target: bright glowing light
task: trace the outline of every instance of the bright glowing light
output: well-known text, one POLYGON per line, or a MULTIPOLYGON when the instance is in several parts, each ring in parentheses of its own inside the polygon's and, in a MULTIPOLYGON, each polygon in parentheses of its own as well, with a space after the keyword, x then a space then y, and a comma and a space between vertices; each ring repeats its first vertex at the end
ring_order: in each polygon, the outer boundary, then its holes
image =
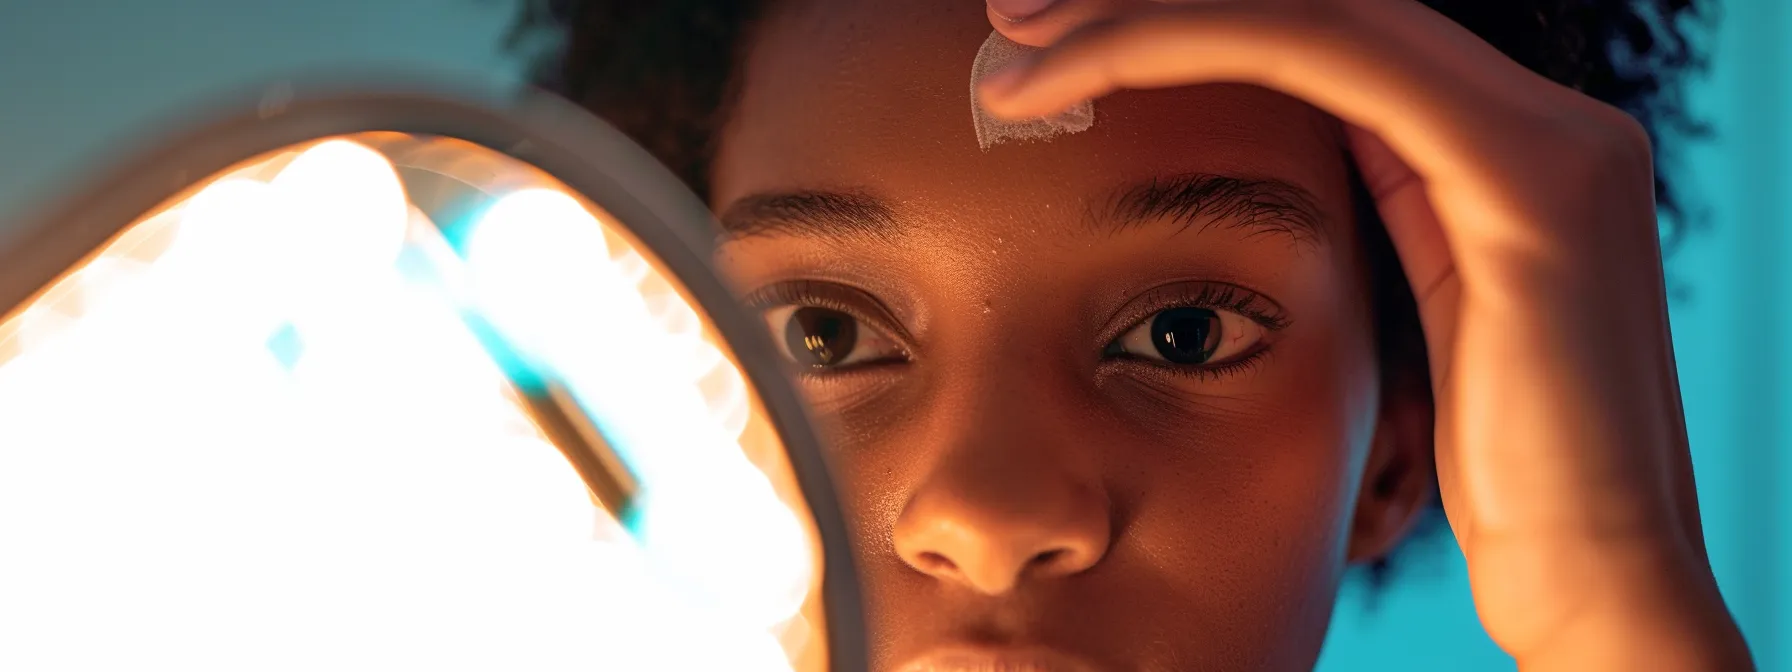
POLYGON ((520 191, 498 200, 478 222, 467 245, 471 279, 480 308, 489 314, 532 355, 551 362, 562 356, 579 356, 580 351, 597 349, 590 339, 612 328, 608 323, 609 309, 624 310, 642 299, 601 261, 609 257, 600 224, 579 204, 566 194, 543 189, 520 191))
POLYGON ((269 183, 279 194, 279 200, 297 222, 291 254, 304 260, 314 273, 313 282, 332 289, 352 289, 365 274, 388 270, 404 242, 409 203, 393 166, 380 153, 351 141, 333 140, 316 145, 296 158, 269 183))
POLYGON ((27 351, 51 346, 68 331, 75 319, 46 307, 33 306, 25 311, 17 318, 18 324, 12 337, 16 339, 20 348, 27 351))
POLYGON ((656 274, 644 274, 640 284, 629 284, 617 267, 589 261, 606 257, 600 228, 581 205, 556 192, 518 192, 498 201, 477 225, 468 248, 475 293, 504 328, 565 378, 581 401, 596 412, 605 435, 636 471, 646 490, 642 536, 655 567, 681 586, 694 603, 724 610, 753 627, 768 628, 798 613, 812 573, 801 526, 738 446, 747 401, 738 372, 701 340, 701 321, 670 284, 656 274), (712 395, 696 383, 712 378, 716 381, 712 395), (730 368, 728 375, 711 376, 718 367, 730 368))
POLYGON ((271 258, 279 258, 291 242, 293 225, 274 206, 272 189, 265 183, 244 179, 229 179, 216 182, 206 187, 185 204, 175 242, 162 263, 165 268, 174 268, 211 279, 234 278, 252 281, 262 279, 257 271, 271 258))
POLYGON ((688 486, 657 489, 647 510, 650 522, 643 533, 654 570, 682 589, 688 600, 719 610, 749 628, 772 628, 798 614, 809 588, 810 566, 801 525, 766 484, 751 484, 744 479, 712 478, 688 486))
POLYGON ((304 265, 294 246, 298 224, 276 200, 274 191, 266 184, 245 179, 228 179, 213 183, 194 196, 183 208, 173 245, 154 267, 163 285, 143 294, 158 310, 166 310, 171 321, 184 321, 198 338, 256 339, 287 318, 304 265))
POLYGON ((0 327, 19 356, 0 362, 0 566, 0 669, 271 669, 789 670, 781 640, 802 641, 811 627, 797 615, 815 581, 808 531, 738 444, 753 397, 728 357, 706 340, 702 320, 634 250, 606 243, 602 224, 575 199, 552 189, 528 189, 500 198, 476 225, 464 269, 423 213, 409 204, 391 162, 362 144, 335 139, 312 146, 276 174, 272 164, 244 167, 130 231, 60 290, 0 327), (466 309, 479 310, 568 383, 643 477, 645 501, 639 538, 629 538, 595 512, 582 481, 510 398, 502 373, 460 318, 466 309), (52 302, 79 295, 79 318, 52 302), (175 231, 165 255, 155 246, 175 231))
MULTIPOLYGON (((716 360, 708 372, 698 381, 705 393, 712 418, 718 422, 727 436, 738 439, 744 431, 750 416, 749 395, 745 382, 740 373, 731 363, 722 359, 720 353, 704 342, 701 347, 714 354, 716 360)), ((698 357, 698 361, 709 360, 706 355, 698 357)))
POLYGON ((111 301, 116 300, 121 289, 127 288, 139 282, 149 269, 149 265, 132 259, 106 256, 94 259, 76 275, 83 291, 84 314, 91 314, 108 308, 111 301))
POLYGON ((642 281, 652 270, 648 262, 632 249, 625 248, 619 251, 612 259, 612 263, 618 268, 618 272, 631 284, 636 284, 642 281))

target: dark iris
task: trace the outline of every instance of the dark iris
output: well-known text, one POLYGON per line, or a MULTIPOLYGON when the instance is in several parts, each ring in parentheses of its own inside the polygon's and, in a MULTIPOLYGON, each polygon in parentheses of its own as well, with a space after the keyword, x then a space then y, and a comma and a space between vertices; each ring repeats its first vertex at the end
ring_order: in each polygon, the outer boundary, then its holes
POLYGON ((796 309, 785 326, 784 335, 788 350, 799 364, 816 367, 831 366, 838 363, 851 353, 856 341, 856 322, 853 317, 842 312, 818 307, 804 307, 796 309))
POLYGON ((1162 311, 1151 322, 1151 338, 1159 354, 1170 362, 1180 364, 1202 364, 1210 358, 1219 345, 1218 316, 1212 310, 1190 307, 1181 307, 1162 311))

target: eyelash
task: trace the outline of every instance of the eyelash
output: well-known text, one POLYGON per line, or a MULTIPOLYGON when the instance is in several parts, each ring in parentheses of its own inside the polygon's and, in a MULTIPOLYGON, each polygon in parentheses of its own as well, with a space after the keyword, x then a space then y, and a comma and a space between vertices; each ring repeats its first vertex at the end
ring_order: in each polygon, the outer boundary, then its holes
MULTIPOLYGON (((1108 337, 1109 344, 1161 312, 1182 307, 1225 310, 1237 313, 1259 324, 1272 334, 1287 328, 1292 323, 1274 302, 1255 292, 1233 285, 1222 283, 1203 282, 1175 284, 1148 291, 1135 300, 1130 319, 1122 323, 1124 327, 1108 337)), ((1209 382, 1244 373, 1261 365, 1272 349, 1267 345, 1259 345, 1250 354, 1227 363, 1215 366, 1200 366, 1168 364, 1140 357, 1121 356, 1113 358, 1134 365, 1145 366, 1167 374, 1209 382)))
MULTIPOLYGON (((1292 323, 1275 303, 1255 292, 1225 283, 1202 282, 1171 285, 1148 291, 1135 300, 1131 318, 1123 323, 1125 327, 1107 336, 1110 343, 1162 311, 1183 307, 1227 310, 1249 318, 1273 334, 1286 328, 1292 323)), ((888 334, 903 351, 904 360, 892 362, 872 362, 848 367, 824 370, 803 369, 800 374, 806 377, 834 376, 860 369, 907 362, 911 347, 907 338, 889 318, 878 316, 854 303, 871 300, 856 290, 826 282, 798 280, 769 285, 747 295, 743 301, 751 309, 762 311, 781 306, 818 307, 842 312, 888 334)), ((1272 350, 1267 346, 1259 346, 1246 356, 1218 366, 1173 365, 1136 357, 1115 358, 1173 375, 1211 381, 1247 372, 1262 363, 1272 350)))
POLYGON ((791 306, 822 308, 841 312, 887 335, 902 352, 903 359, 892 361, 876 361, 819 370, 809 367, 798 367, 798 373, 805 378, 820 378, 845 374, 861 370, 906 363, 912 349, 909 338, 874 299, 857 290, 828 282, 796 280, 773 284, 754 291, 743 299, 743 304, 756 311, 766 311, 776 307, 791 306), (879 309, 870 311, 856 303, 868 302, 879 309))

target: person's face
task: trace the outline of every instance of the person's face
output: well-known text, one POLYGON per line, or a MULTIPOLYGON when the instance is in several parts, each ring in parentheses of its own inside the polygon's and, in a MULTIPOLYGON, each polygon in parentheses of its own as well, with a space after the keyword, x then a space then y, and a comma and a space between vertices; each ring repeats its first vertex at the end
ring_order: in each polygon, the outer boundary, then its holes
POLYGON ((903 2, 828 2, 775 14, 754 40, 714 171, 714 204, 733 234, 718 249, 718 262, 803 370, 798 376, 829 441, 858 546, 877 669, 892 669, 935 652, 1020 656, 1043 647, 1106 669, 1293 669, 1312 666, 1346 561, 1385 549, 1398 534, 1412 505, 1359 487, 1399 464, 1377 367, 1362 253, 1353 218, 1348 167, 1337 122, 1294 100, 1242 85, 1121 93, 1098 101, 1092 130, 1043 142, 978 149, 968 79, 974 54, 990 32, 981 4, 959 0, 903 2))

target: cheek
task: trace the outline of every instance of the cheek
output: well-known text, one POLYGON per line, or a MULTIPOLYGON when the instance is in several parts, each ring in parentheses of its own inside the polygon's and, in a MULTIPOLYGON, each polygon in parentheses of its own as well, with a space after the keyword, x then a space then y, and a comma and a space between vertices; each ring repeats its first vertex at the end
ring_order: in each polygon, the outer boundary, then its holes
MULTIPOLYGON (((1314 264, 1314 270, 1292 280, 1277 297, 1289 311, 1293 322, 1276 338, 1262 361, 1234 379, 1179 387, 1175 382, 1119 377, 1101 391, 1113 417, 1106 422, 1125 448, 1108 452, 1111 473, 1137 481, 1130 489, 1139 493, 1141 516, 1161 511, 1183 522, 1194 539, 1206 537, 1221 553, 1237 553, 1237 563, 1259 562, 1269 547, 1314 562, 1341 562, 1364 465, 1377 425, 1380 389, 1368 308, 1349 257, 1340 254, 1331 264, 1314 264), (1151 465, 1147 471, 1131 465, 1151 465)), ((1161 534, 1173 535, 1177 524, 1174 520, 1161 523, 1161 534)))
POLYGON ((1363 414, 1353 411, 1352 381, 1322 356, 1284 349, 1278 362, 1264 366, 1264 377, 1251 397, 1212 400, 1198 405, 1183 404, 1177 413, 1159 412, 1157 421, 1124 423, 1133 435, 1110 453, 1109 469, 1117 489, 1131 494, 1135 511, 1132 532, 1142 546, 1160 549, 1150 554, 1166 581, 1179 583, 1193 595, 1224 587, 1218 594, 1194 599, 1263 599, 1269 609, 1292 610, 1288 617, 1307 618, 1309 610, 1327 611, 1344 561, 1356 490, 1368 441, 1363 414))
MULTIPOLYGON (((1299 651, 1304 647, 1279 639, 1324 631, 1343 572, 1358 484, 1374 428, 1376 386, 1368 337, 1347 320, 1323 330, 1314 328, 1320 317, 1308 311, 1305 332, 1283 341, 1246 389, 1226 398, 1166 400, 1158 390, 1156 404, 1125 404, 1117 407, 1154 409, 1151 420, 1124 416, 1109 425, 1123 440, 1105 444, 1110 481, 1128 504, 1130 542, 1111 559, 1147 568, 1165 604, 1191 604, 1186 616, 1218 631, 1235 631, 1238 642, 1259 640, 1263 651, 1299 651), (1246 615, 1255 623, 1274 627, 1240 629, 1246 615)), ((1136 388, 1126 393, 1144 397, 1154 393, 1136 388)))

